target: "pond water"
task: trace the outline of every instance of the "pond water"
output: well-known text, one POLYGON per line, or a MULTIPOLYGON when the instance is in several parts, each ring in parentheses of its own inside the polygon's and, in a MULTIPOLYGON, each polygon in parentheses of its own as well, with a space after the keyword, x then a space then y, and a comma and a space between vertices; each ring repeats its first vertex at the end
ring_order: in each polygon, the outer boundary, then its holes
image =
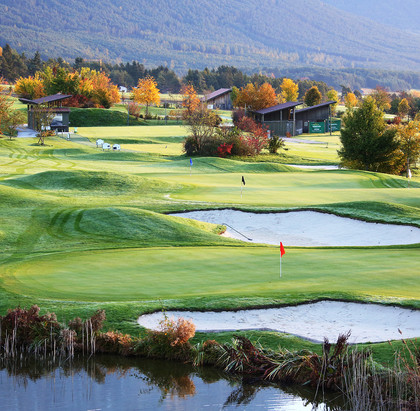
POLYGON ((175 216, 216 224, 222 224, 227 226, 226 235, 230 237, 249 242, 271 244, 278 244, 281 240, 285 246, 377 246, 420 243, 420 228, 414 226, 371 223, 319 212, 305 211, 299 211, 279 213, 253 213, 227 209, 220 210, 205 210, 171 214, 175 216))
POLYGON ((335 395, 314 401, 315 395, 313 391, 303 388, 293 389, 289 387, 280 387, 238 377, 230 377, 219 370, 206 367, 194 368, 185 364, 143 359, 131 359, 113 356, 95 356, 94 358, 69 361, 63 361, 59 364, 52 361, 37 361, 33 359, 7 360, 0 360, 0 407, 1 411, 96 410, 234 410, 243 409, 256 410, 339 410, 343 409, 339 398, 335 395))

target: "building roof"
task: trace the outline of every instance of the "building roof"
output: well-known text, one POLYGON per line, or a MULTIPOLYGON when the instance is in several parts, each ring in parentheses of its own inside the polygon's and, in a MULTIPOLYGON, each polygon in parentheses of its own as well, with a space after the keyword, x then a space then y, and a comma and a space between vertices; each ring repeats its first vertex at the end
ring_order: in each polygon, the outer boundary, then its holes
POLYGON ((265 114, 283 110, 286 109, 292 108, 302 104, 302 102, 288 102, 280 104, 270 107, 260 110, 256 111, 256 113, 261 114, 265 114))
POLYGON ((202 101, 207 101, 211 100, 220 96, 231 92, 232 91, 231 88, 221 88, 209 94, 204 96, 202 99, 202 101))
POLYGON ((24 103, 27 104, 34 104, 36 105, 43 104, 66 99, 72 97, 72 95, 66 95, 59 93, 57 94, 48 96, 32 100, 21 98, 19 100, 24 103))
POLYGON ((312 110, 314 109, 323 107, 331 105, 337 103, 336 101, 331 101, 333 100, 316 105, 312 106, 308 106, 308 107, 302 109, 296 110, 296 114, 299 113, 312 110))

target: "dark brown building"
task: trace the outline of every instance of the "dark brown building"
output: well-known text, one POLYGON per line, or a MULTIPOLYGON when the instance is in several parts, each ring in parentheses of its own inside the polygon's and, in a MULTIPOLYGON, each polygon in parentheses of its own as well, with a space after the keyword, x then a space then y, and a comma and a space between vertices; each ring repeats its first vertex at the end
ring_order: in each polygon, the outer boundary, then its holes
POLYGON ((32 100, 22 98, 18 99, 23 103, 28 105, 28 128, 35 130, 37 130, 37 126, 35 117, 33 112, 34 106, 40 106, 47 110, 51 110, 56 114, 50 125, 52 130, 56 130, 60 132, 69 132, 69 119, 70 109, 67 107, 62 107, 62 101, 68 98, 73 96, 70 95, 56 94, 32 100))
POLYGON ((295 110, 296 106, 301 105, 301 102, 288 102, 253 112, 252 115, 256 121, 267 126, 271 132, 271 133, 279 136, 296 135, 295 118, 295 110))
POLYGON ((296 121, 296 129, 298 132, 298 134, 305 133, 309 133, 309 122, 323 122, 330 119, 331 115, 331 105, 337 103, 334 101, 328 101, 314 106, 310 106, 296 111, 295 115, 296 121))

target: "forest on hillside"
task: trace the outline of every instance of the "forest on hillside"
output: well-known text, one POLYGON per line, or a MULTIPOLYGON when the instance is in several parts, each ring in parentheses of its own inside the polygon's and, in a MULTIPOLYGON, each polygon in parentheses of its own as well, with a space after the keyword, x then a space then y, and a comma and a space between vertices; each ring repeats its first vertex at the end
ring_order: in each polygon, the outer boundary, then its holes
POLYGON ((183 74, 190 68, 202 70, 206 66, 211 68, 223 65, 233 65, 247 71, 257 70, 266 67, 284 68, 302 66, 334 67, 338 68, 353 67, 420 70, 420 36, 390 26, 386 26, 360 16, 356 16, 316 0, 270 0, 256 4, 254 0, 185 0, 181 2, 162 0, 158 2, 122 0, 92 0, 88 2, 81 0, 2 0, 0 4, 0 46, 8 42, 25 54, 32 54, 38 50, 44 59, 50 57, 72 59, 77 55, 87 59, 99 59, 116 62, 137 60, 149 68, 161 64, 183 74))
POLYGON ((46 66, 55 67, 62 67, 75 70, 85 67, 105 72, 115 84, 131 88, 137 85, 139 79, 150 75, 156 79, 159 88, 162 92, 173 93, 178 93, 181 89, 182 84, 192 84, 199 93, 235 86, 239 88, 251 82, 259 85, 265 82, 270 83, 275 89, 279 89, 283 78, 291 78, 299 83, 301 94, 313 85, 317 85, 324 95, 330 87, 340 90, 344 87, 356 90, 363 88, 374 88, 379 85, 391 91, 398 91, 414 89, 420 89, 420 72, 394 71, 367 69, 292 68, 274 69, 267 68, 257 72, 247 72, 236 67, 223 65, 213 69, 188 69, 185 75, 181 76, 171 69, 162 65, 150 68, 146 68, 143 64, 137 61, 116 64, 99 61, 89 61, 77 56, 71 63, 60 57, 43 60, 39 52, 35 52, 31 58, 7 45, 0 52, 0 77, 9 82, 13 82, 20 77, 32 76, 46 66))

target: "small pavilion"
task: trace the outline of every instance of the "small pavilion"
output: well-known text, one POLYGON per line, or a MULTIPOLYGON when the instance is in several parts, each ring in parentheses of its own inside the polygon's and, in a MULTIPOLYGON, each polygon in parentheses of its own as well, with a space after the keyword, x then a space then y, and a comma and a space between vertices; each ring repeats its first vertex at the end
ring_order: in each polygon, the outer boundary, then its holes
POLYGON ((59 132, 69 132, 69 120, 70 108, 62 106, 62 101, 73 96, 69 95, 65 95, 60 93, 58 94, 52 95, 32 100, 23 98, 19 99, 22 103, 27 104, 28 110, 28 128, 36 130, 37 128, 36 120, 33 111, 34 107, 41 106, 45 108, 45 110, 51 110, 55 115, 50 124, 51 130, 55 130, 59 132))

